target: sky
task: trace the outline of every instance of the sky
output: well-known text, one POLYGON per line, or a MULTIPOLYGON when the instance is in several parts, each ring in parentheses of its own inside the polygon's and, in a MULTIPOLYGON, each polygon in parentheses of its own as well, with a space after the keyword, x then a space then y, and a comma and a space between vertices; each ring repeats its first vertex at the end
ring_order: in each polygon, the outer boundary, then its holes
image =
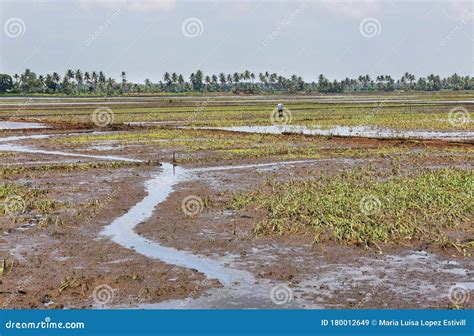
POLYGON ((308 81, 316 80, 320 73, 331 79, 341 79, 366 74, 373 76, 383 74, 398 77, 407 71, 420 77, 433 73, 445 76, 455 73, 474 76, 474 1, 452 0, 432 1, 384 0, 240 1, 111 0, 0 0, 0 22, 3 29, 0 33, 0 73, 15 74, 29 68, 39 74, 56 72, 63 74, 67 69, 100 70, 118 80, 121 70, 126 72, 128 81, 142 82, 147 78, 154 82, 161 80, 164 72, 178 72, 188 77, 191 72, 201 68, 206 74, 223 72, 230 73, 248 70, 256 73, 268 71, 287 76, 296 74, 308 81))

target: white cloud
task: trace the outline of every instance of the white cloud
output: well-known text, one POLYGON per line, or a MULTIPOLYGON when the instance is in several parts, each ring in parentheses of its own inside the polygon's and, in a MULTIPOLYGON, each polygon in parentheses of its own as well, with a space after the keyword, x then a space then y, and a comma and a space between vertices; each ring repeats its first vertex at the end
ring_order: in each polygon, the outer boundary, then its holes
POLYGON ((139 11, 154 11, 174 9, 176 3, 175 0, 79 0, 81 5, 86 8, 100 7, 105 8, 118 8, 126 10, 139 11))

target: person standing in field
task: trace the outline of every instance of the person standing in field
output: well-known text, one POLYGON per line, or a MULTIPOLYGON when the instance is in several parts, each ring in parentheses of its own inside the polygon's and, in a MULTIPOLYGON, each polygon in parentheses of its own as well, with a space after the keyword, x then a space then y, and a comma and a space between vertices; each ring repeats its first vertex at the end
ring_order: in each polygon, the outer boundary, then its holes
POLYGON ((284 108, 282 103, 278 103, 277 106, 279 118, 282 118, 283 116, 283 112, 284 108))

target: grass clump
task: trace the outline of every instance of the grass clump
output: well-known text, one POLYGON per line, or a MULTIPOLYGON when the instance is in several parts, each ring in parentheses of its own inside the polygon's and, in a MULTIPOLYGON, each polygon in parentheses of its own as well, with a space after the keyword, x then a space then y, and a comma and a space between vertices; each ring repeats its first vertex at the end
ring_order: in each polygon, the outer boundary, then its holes
POLYGON ((49 190, 33 188, 13 183, 0 183, 0 227, 7 229, 13 228, 20 224, 28 222, 35 218, 41 218, 40 225, 45 218, 49 218, 70 207, 70 203, 58 201, 54 199, 48 198, 49 190))
MULTIPOLYGON (((381 243, 395 243, 406 240, 419 240, 425 242, 432 242, 459 247, 466 244, 453 236, 459 236, 459 231, 467 233, 472 227, 474 196, 474 176, 472 172, 458 169, 446 169, 437 171, 426 171, 417 176, 397 176, 382 180, 366 172, 348 172, 329 178, 313 178, 306 180, 293 179, 287 182, 268 182, 265 187, 256 192, 246 194, 236 193, 229 203, 230 208, 237 209, 253 207, 266 210, 267 217, 255 225, 255 233, 261 235, 292 233, 310 230, 314 232, 314 243, 331 240, 343 243, 367 245, 381 243)), ((466 242, 468 246, 474 246, 472 242, 466 242)))

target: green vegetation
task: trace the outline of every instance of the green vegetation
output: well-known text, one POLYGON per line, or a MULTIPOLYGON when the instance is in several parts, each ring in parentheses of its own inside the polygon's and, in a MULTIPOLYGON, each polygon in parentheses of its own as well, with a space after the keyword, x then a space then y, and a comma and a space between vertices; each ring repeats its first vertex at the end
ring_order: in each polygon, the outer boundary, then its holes
POLYGON ((228 204, 231 209, 253 208, 265 210, 266 219, 256 224, 255 233, 260 235, 305 232, 309 231, 313 233, 315 243, 330 240, 347 244, 376 245, 380 243, 398 243, 402 241, 418 240, 424 242, 437 243, 443 246, 454 246, 460 250, 474 246, 474 241, 466 242, 457 241, 462 237, 462 232, 468 236, 473 224, 474 213, 474 174, 469 171, 453 169, 446 169, 437 171, 425 171, 417 176, 378 176, 374 172, 365 171, 348 172, 329 178, 293 179, 287 182, 268 181, 264 187, 247 194, 236 193, 228 204), (457 239, 451 233, 455 230, 457 239))
POLYGON ((45 165, 45 164, 34 166, 20 166, 0 167, 0 178, 10 179, 19 174, 24 174, 31 177, 32 174, 36 172, 60 172, 85 171, 93 169, 113 169, 125 167, 133 167, 146 164, 152 164, 152 162, 142 162, 111 161, 109 162, 99 162, 77 163, 68 163, 45 165))
MULTIPOLYGON (((337 146, 327 138, 321 137, 293 135, 281 135, 246 133, 237 134, 230 136, 228 132, 219 131, 184 129, 150 129, 139 132, 116 132, 112 134, 92 134, 52 139, 50 141, 69 144, 83 144, 102 143, 111 141, 125 145, 138 144, 171 149, 177 153, 177 163, 206 162, 221 160, 227 160, 251 158, 296 159, 335 157, 346 157, 355 158, 378 157, 388 155, 418 155, 416 156, 439 154, 439 149, 427 147, 414 151, 417 142, 394 146, 390 144, 381 143, 376 146, 359 148, 351 145, 337 146)), ((458 148, 447 148, 442 151, 449 155, 474 153, 474 148, 465 146, 458 148)))
POLYGON ((23 215, 28 216, 32 214, 48 215, 68 206, 67 203, 54 200, 46 197, 48 194, 48 190, 44 190, 33 188, 29 188, 19 184, 11 183, 2 183, 0 186, 0 213, 9 216, 15 221, 23 215))
MULTIPOLYGON (((463 106, 461 105, 433 101, 415 104, 390 102, 382 103, 332 102, 316 101, 302 97, 286 101, 282 96, 282 100, 291 115, 290 125, 300 125, 327 128, 338 126, 368 126, 404 130, 447 130, 451 131, 474 130, 474 122, 467 122, 454 125, 449 121, 451 109, 463 106)), ((124 124, 130 122, 162 122, 167 124, 206 127, 225 126, 272 125, 271 115, 276 103, 258 99, 249 101, 236 98, 199 100, 193 101, 176 97, 172 99, 154 98, 143 104, 137 105, 132 101, 108 106, 114 118, 113 128, 125 128, 124 124)), ((2 116, 25 119, 32 118, 40 121, 63 124, 80 125, 96 128, 93 122, 94 110, 100 106, 107 106, 108 101, 98 101, 92 105, 76 106, 35 106, 24 100, 19 100, 21 108, 5 109, 2 116)), ((458 95, 453 93, 443 98, 451 100, 458 95)), ((465 105, 466 119, 472 107, 465 105)), ((421 95, 415 98, 431 100, 433 96, 425 97, 421 95)))
POLYGON ((212 92, 255 93, 302 93, 309 92, 332 93, 355 92, 391 92, 396 90, 411 91, 438 91, 442 89, 459 90, 474 90, 474 79, 469 76, 460 76, 456 74, 445 78, 432 74, 426 77, 417 78, 409 73, 405 73, 398 81, 387 75, 382 75, 371 78, 368 74, 354 79, 346 78, 340 81, 336 80, 328 80, 322 73, 318 77, 317 82, 305 82, 301 76, 293 75, 287 78, 276 73, 263 72, 257 75, 250 71, 206 75, 200 70, 190 74, 188 82, 182 74, 166 72, 163 76, 163 80, 158 83, 153 83, 147 78, 143 84, 127 82, 126 73, 122 71, 120 83, 105 75, 103 71, 84 72, 79 69, 75 70, 69 69, 62 77, 57 73, 38 75, 27 68, 23 73, 14 75, 0 74, 0 92, 56 94, 60 93, 68 95, 93 94, 105 94, 110 95, 152 93, 212 92))

